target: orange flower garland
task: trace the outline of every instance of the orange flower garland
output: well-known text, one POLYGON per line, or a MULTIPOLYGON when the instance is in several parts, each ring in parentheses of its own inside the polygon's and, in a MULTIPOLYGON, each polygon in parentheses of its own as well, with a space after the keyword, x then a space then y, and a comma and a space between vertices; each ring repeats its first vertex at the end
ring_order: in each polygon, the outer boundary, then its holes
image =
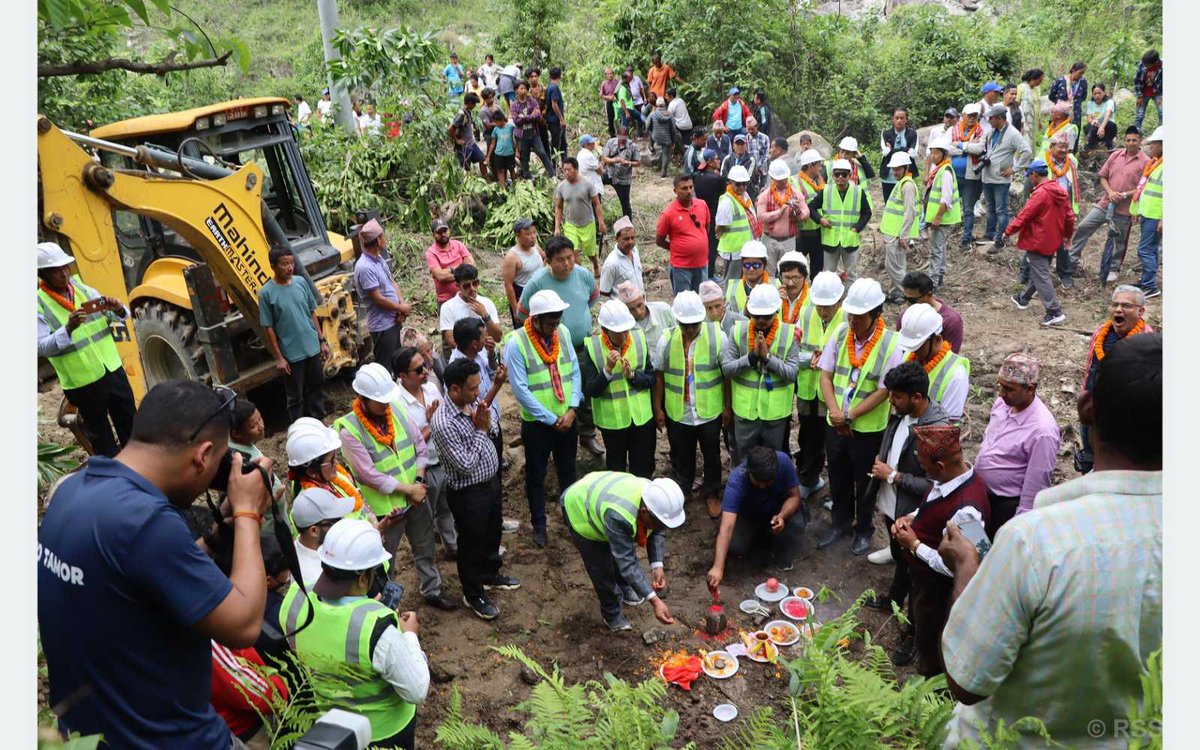
POLYGON ((382 433, 362 407, 362 397, 357 397, 353 402, 353 412, 370 435, 375 441, 392 448, 395 437, 391 416, 391 407, 388 406, 384 416, 385 429, 382 433))
POLYGON ((524 326, 527 334, 536 352, 543 363, 547 365, 551 365, 557 362, 561 352, 561 346, 557 332, 557 328, 551 337, 551 349, 548 351, 542 341, 541 335, 534 330, 532 316, 525 320, 524 326))
MULTIPOLYGON (((926 373, 930 373, 942 360, 950 351, 951 347, 949 341, 943 341, 942 345, 939 349, 923 366, 926 373)), ((917 361, 917 354, 915 352, 908 354, 907 361, 917 361)))
MULTIPOLYGON (((1095 343, 1093 347, 1093 352, 1097 361, 1102 361, 1106 354, 1104 348, 1104 343, 1105 339, 1112 328, 1113 323, 1111 318, 1101 327, 1097 334, 1095 343)), ((1146 325, 1142 318, 1126 336, 1127 337, 1142 333, 1145 329, 1146 325)))
POLYGON ((970 141, 982 133, 982 126, 977 122, 968 133, 965 129, 965 120, 961 120, 955 127, 954 132, 954 140, 961 142, 965 142, 970 141))
POLYGON ((1162 157, 1150 160, 1143 170, 1143 177, 1147 177, 1161 165, 1163 161, 1162 157))
POLYGON ((786 189, 781 197, 776 190, 773 181, 770 187, 770 192, 771 196, 775 202, 777 208, 783 208, 788 202, 794 194, 794 192, 790 180, 786 184, 786 189))
POLYGON ((815 183, 810 179, 806 173, 802 172, 801 171, 800 176, 805 183, 812 189, 814 193, 822 191, 825 185, 825 181, 821 177, 819 183, 815 183))
MULTIPOLYGON (((601 339, 604 347, 610 351, 616 349, 608 336, 607 332, 601 327, 601 339)), ((627 334, 620 348, 620 356, 623 358, 630 348, 632 340, 632 336, 627 334)))
POLYGON ((726 189, 726 193, 739 203, 747 213, 748 216, 752 211, 752 203, 748 197, 739 196, 735 191, 731 183, 726 189))
POLYGON ((874 331, 864 347, 861 356, 856 356, 855 352, 853 331, 849 326, 847 330, 846 347, 850 364, 853 369, 859 369, 864 365, 883 334, 885 325, 881 314, 877 319, 874 331))
MULTIPOLYGON (((780 327, 780 319, 777 317, 773 317, 771 326, 767 333, 765 338, 768 348, 772 345, 776 335, 780 327)), ((754 318, 749 318, 748 337, 748 346, 752 348, 757 337, 755 326, 754 318)))
POLYGON ((783 322, 790 324, 795 324, 798 320, 800 311, 807 298, 809 290, 809 284, 805 282, 798 300, 792 305, 786 297, 786 295, 781 295, 782 301, 782 307, 781 309, 783 322))
POLYGON ((39 288, 49 296, 58 304, 71 313, 75 312, 76 307, 73 301, 74 294, 72 285, 68 284, 68 293, 71 298, 66 298, 54 291, 43 281, 39 281, 39 288))
POLYGON ((306 476, 298 479, 302 490, 317 487, 332 491, 331 487, 337 487, 343 497, 351 497, 355 499, 354 512, 361 510, 363 503, 363 497, 350 476, 342 466, 338 465, 335 470, 335 476, 330 485, 306 476))
POLYGON ((1046 133, 1046 139, 1052 138, 1059 130, 1061 130, 1071 123, 1069 116, 1056 126, 1051 122, 1048 126, 1046 133))
POLYGON ((1069 169, 1071 165, 1070 158, 1065 159, 1061 169, 1057 168, 1055 162, 1051 156, 1050 150, 1048 148, 1044 153, 1044 160, 1048 167, 1051 173, 1055 179, 1061 178, 1069 169))

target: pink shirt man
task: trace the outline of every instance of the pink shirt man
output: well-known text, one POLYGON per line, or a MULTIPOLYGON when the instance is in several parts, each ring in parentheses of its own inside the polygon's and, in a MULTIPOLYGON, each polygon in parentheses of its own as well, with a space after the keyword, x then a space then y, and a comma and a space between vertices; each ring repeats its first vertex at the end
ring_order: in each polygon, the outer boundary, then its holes
MULTIPOLYGON (((447 242, 443 245, 436 240, 426 249, 425 258, 428 266, 434 277, 434 288, 439 305, 454 296, 458 293, 458 287, 452 278, 445 280, 438 280, 438 271, 450 271, 464 263, 475 264, 472 256, 466 246, 460 241, 456 239, 448 239, 448 227, 446 231, 447 242)), ((435 220, 435 238, 438 231, 438 223, 442 220, 435 220)))
POLYGON ((993 405, 980 449, 974 467, 992 493, 1002 497, 1019 497, 1017 515, 1031 510, 1037 493, 1050 486, 1060 444, 1060 430, 1055 418, 1039 397, 1035 396, 1032 402, 1023 410, 1016 412, 998 397, 993 405))

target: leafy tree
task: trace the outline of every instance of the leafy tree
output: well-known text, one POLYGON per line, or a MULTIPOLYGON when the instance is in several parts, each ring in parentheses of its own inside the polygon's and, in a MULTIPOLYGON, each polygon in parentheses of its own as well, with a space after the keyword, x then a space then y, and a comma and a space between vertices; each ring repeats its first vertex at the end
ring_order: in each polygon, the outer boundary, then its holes
POLYGON ((497 53, 505 59, 524 62, 528 66, 543 66, 554 57, 555 44, 560 38, 560 24, 566 18, 568 5, 565 0, 507 0, 502 4, 503 12, 498 15, 502 20, 495 37, 497 53))

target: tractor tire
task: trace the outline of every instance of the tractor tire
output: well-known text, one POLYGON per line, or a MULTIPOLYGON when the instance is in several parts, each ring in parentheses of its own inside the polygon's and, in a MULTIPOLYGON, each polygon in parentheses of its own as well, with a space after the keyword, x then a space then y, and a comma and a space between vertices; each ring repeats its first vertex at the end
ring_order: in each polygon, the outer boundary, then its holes
POLYGON ((185 379, 208 383, 210 379, 208 363, 201 345, 197 338, 197 329, 192 312, 159 300, 151 300, 141 305, 133 311, 135 330, 147 390, 164 381, 175 379, 185 379))

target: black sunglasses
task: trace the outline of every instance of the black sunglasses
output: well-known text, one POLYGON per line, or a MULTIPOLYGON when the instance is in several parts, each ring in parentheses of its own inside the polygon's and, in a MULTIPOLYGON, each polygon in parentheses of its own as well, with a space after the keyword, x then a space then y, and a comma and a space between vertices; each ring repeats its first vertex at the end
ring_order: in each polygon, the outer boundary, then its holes
POLYGON ((701 224, 693 213, 689 211, 688 214, 694 224, 696 228, 702 228, 701 224))
POLYGON ((189 443, 193 442, 208 423, 223 413, 227 413, 232 424, 233 406, 237 398, 237 393, 230 388, 223 386, 214 386, 213 390, 219 397, 223 399, 221 404, 218 409, 206 418, 196 429, 190 436, 187 441, 189 443))
POLYGON ((754 270, 760 269, 764 267, 764 263, 760 261, 749 262, 743 261, 742 266, 747 269, 754 270))

